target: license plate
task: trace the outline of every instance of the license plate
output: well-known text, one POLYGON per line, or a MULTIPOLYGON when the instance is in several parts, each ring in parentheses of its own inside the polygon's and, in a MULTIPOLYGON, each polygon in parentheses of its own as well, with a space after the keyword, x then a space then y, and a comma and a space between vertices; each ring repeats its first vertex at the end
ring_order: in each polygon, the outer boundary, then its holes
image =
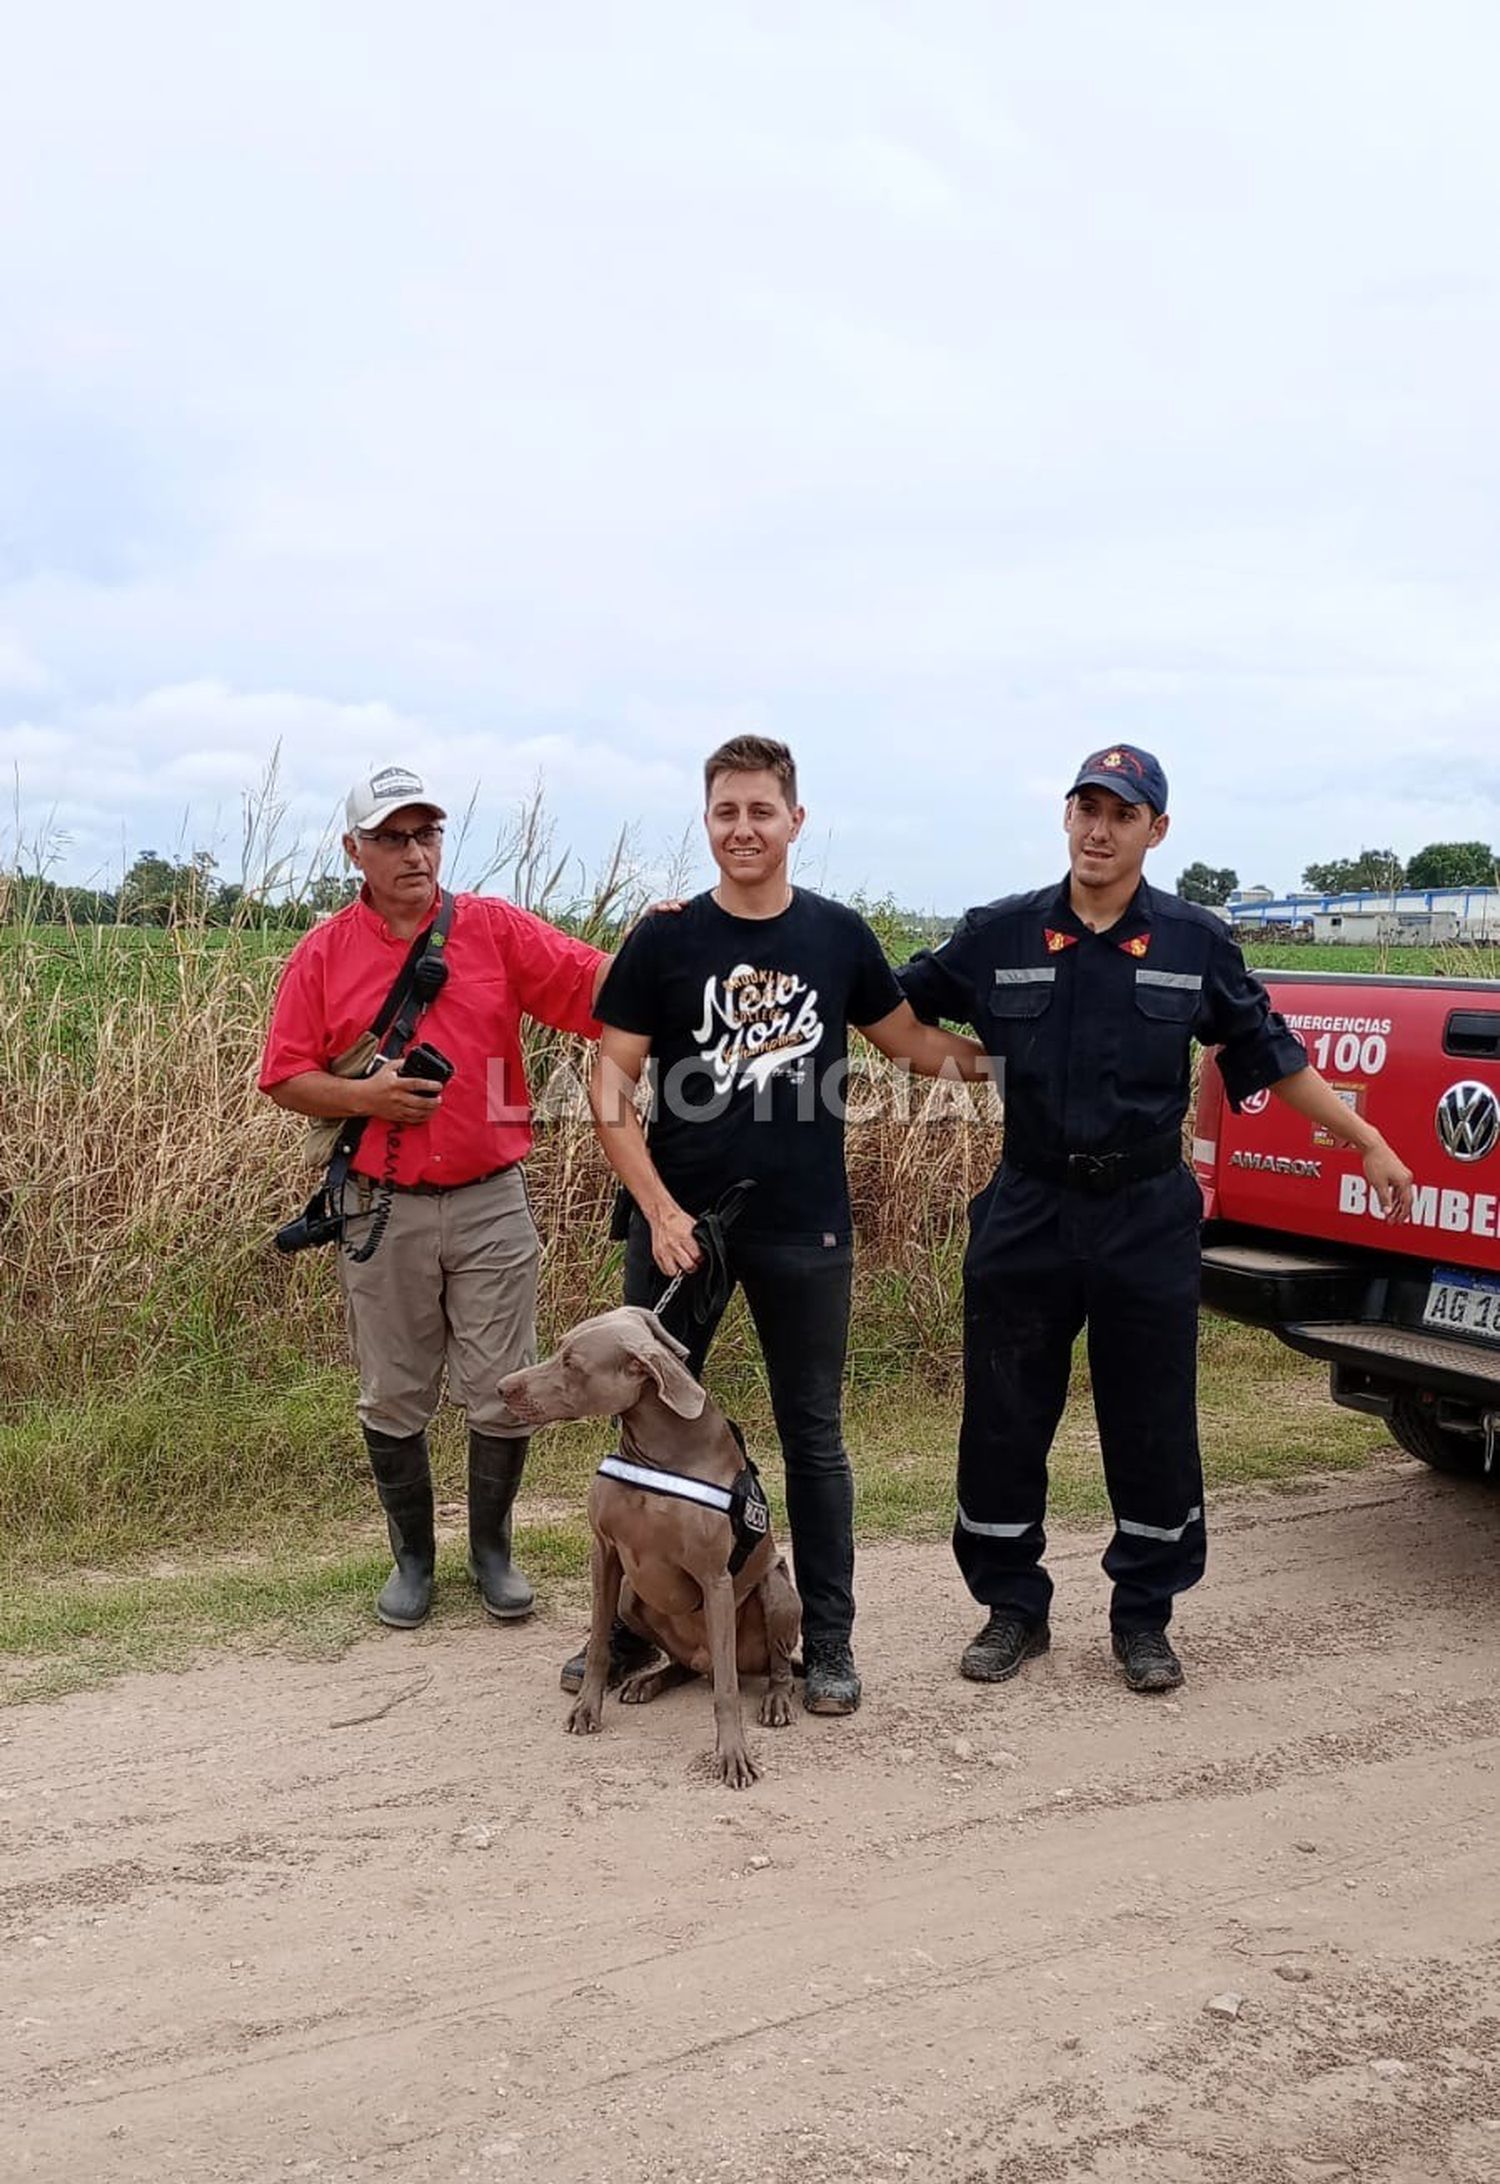
POLYGON ((1474 1336, 1500 1344, 1500 1283, 1459 1269, 1438 1269, 1432 1278, 1423 1315, 1423 1325, 1440 1331, 1474 1336))

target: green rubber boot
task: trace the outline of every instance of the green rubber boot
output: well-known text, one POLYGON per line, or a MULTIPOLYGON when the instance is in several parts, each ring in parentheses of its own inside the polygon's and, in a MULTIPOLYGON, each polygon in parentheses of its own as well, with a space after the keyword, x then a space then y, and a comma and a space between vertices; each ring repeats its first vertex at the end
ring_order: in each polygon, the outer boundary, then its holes
POLYGON ((376 1615, 382 1623, 395 1628, 415 1628, 429 1614, 435 1563, 434 1505, 426 1434, 398 1438, 366 1426, 364 1436, 396 1566, 376 1600, 376 1615))
POLYGON ((527 1437, 503 1438, 470 1429, 468 1469, 469 1569, 478 1586, 485 1611, 498 1620, 516 1620, 531 1614, 535 1594, 528 1580, 512 1563, 512 1512, 529 1445, 527 1437))

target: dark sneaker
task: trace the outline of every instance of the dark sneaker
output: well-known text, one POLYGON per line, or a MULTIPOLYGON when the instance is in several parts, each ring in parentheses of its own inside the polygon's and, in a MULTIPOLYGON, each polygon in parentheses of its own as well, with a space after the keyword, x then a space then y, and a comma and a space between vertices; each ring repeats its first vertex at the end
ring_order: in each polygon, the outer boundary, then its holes
POLYGON ((803 1703, 808 1712, 821 1715, 846 1715, 855 1711, 860 1703, 863 1688, 847 1641, 822 1639, 804 1643, 805 1681, 803 1703))
MULTIPOLYGON (((606 1682, 606 1689, 614 1689, 628 1677, 653 1664, 659 1657, 659 1649, 650 1641, 640 1637, 617 1619, 611 1630, 609 1663, 606 1682)), ((560 1687, 565 1692, 575 1696, 581 1689, 584 1681, 587 1645, 565 1663, 560 1674, 560 1687)))
POLYGON ((1005 1609, 991 1610, 988 1621, 964 1650, 960 1663, 961 1674, 969 1680, 994 1683, 1008 1680, 1016 1675, 1027 1659, 1045 1652, 1050 1648, 1050 1627, 1047 1622, 1033 1623, 1005 1609))
POLYGON ((1126 1682, 1132 1691, 1143 1693, 1160 1693, 1178 1688, 1184 1681, 1182 1666, 1163 1629, 1115 1629, 1112 1633, 1112 1650, 1122 1666, 1126 1682))

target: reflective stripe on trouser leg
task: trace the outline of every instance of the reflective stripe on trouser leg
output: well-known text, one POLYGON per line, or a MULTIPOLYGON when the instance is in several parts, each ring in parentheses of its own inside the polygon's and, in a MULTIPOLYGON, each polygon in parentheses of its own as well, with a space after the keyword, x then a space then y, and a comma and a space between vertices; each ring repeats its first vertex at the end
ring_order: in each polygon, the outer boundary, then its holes
POLYGON ((1201 1261, 1197 1188, 1191 1177, 1174 1173, 1135 1187, 1129 1250, 1105 1250, 1090 1272, 1089 1353, 1106 1479, 1117 1523, 1102 1564, 1114 1585, 1110 1619, 1117 1627, 1161 1628, 1171 1619, 1174 1597, 1199 1581, 1207 1562, 1196 1404, 1197 1308, 1201 1261))
POLYGON ((966 1271, 964 1410, 959 1442, 958 1513, 953 1535, 954 1554, 969 1590, 983 1606, 1009 1609, 1032 1623, 1046 1618, 1053 1584, 1043 1566, 1048 1454, 1066 1398, 1073 1342, 1082 1317, 1081 1287, 1075 1270, 1056 1263, 1038 1267, 1032 1254, 1023 1269, 1012 1272, 1008 1253, 998 1269, 990 1265, 982 1278, 966 1271))

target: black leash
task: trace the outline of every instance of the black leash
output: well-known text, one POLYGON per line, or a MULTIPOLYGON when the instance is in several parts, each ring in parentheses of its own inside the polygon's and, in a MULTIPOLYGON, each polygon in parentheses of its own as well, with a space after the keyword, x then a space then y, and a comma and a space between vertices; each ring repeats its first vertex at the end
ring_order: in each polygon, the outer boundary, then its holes
POLYGON ((659 1318, 685 1283, 696 1285, 691 1297, 690 1317, 695 1325, 702 1325, 724 1310, 733 1286, 728 1260, 726 1233, 738 1217, 749 1194, 755 1187, 754 1179, 746 1178, 729 1187, 712 1206, 695 1220, 692 1233, 703 1254, 698 1266, 678 1273, 650 1308, 659 1318))

